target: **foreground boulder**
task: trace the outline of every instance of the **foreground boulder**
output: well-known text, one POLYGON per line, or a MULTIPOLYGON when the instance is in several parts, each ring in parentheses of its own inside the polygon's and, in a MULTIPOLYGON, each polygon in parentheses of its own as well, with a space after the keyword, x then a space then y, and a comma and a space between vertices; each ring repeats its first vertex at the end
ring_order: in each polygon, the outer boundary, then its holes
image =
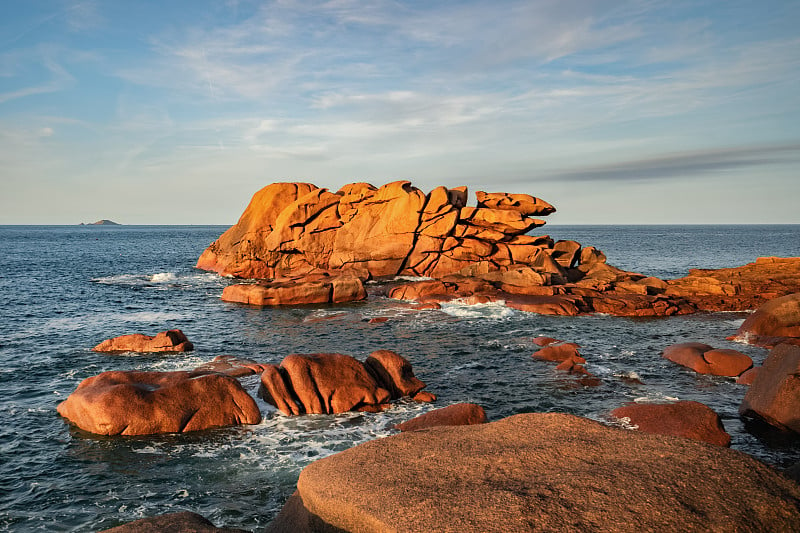
POLYGON ((742 416, 761 420, 780 429, 800 433, 800 346, 781 344, 774 348, 766 359, 753 380, 740 406, 739 412, 742 416))
POLYGON ((225 287, 221 299, 224 301, 263 306, 300 305, 309 304, 343 303, 362 300, 366 298, 367 294, 361 279, 352 275, 343 275, 331 276, 327 274, 317 274, 294 280, 262 281, 255 284, 236 284, 225 287))
POLYGON ((388 407, 390 401, 406 396, 422 401, 432 401, 436 397, 422 391, 426 384, 414 376, 410 363, 400 355, 388 350, 381 350, 372 353, 364 364, 349 355, 333 353, 310 354, 306 355, 292 354, 286 357, 279 366, 266 365, 261 377, 259 396, 287 415, 314 414, 333 414, 351 411, 378 411, 388 407))
POLYGON ((103 531, 102 533, 163 533, 167 532, 196 533, 247 533, 244 529, 218 528, 211 522, 199 514, 185 511, 141 519, 109 529, 103 531))
POLYGON ((735 350, 725 349, 716 349, 707 344, 695 342, 688 342, 670 345, 661 352, 663 357, 673 362, 691 369, 698 373, 730 377, 738 377, 753 366, 753 361, 749 356, 735 350))
POLYGON ((110 371, 85 379, 67 399, 58 405, 58 413, 83 430, 100 435, 140 435, 197 431, 211 428, 259 423, 261 419, 260 411, 252 398, 235 378, 216 373, 197 376, 188 372, 154 372, 110 371))
POLYGON ((791 531, 800 523, 800 486, 753 458, 726 448, 709 446, 686 439, 621 430, 568 414, 521 414, 488 424, 431 428, 374 440, 312 463, 301 472, 295 493, 270 527, 268 532, 345 531, 357 532, 410 531, 521 532, 546 531, 791 531))
POLYGON ((133 334, 125 335, 105 340, 92 348, 92 351, 110 353, 139 352, 144 353, 167 352, 183 352, 193 350, 193 345, 182 331, 177 329, 160 332, 154 336, 149 336, 142 334, 133 334))
POLYGON ((611 415, 619 419, 624 419, 638 430, 647 433, 678 436, 705 442, 721 446, 729 446, 732 438, 725 430, 719 415, 710 408, 702 403, 691 401, 680 401, 666 404, 642 403, 629 403, 612 411, 611 415))
POLYGON ((735 338, 757 345, 771 347, 786 341, 800 343, 800 292, 771 300, 761 306, 744 321, 737 331, 735 338))
POLYGON ((431 427, 442 426, 451 426, 481 424, 488 421, 484 410, 480 405, 469 403, 460 403, 433 410, 418 416, 412 419, 395 425, 395 429, 402 431, 415 431, 431 427))

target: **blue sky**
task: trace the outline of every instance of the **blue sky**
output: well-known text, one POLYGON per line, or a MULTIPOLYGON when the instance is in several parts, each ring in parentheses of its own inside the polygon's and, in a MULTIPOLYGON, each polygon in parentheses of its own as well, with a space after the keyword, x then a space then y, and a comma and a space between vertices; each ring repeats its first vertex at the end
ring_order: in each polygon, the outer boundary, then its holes
POLYGON ((307 181, 335 190, 348 182, 408 179, 425 191, 439 185, 534 194, 559 208, 549 221, 558 224, 733 223, 800 223, 800 1, 543 1, 409 2, 387 1, 149 1, 125 2, 33 0, 0 2, 0 224, 72 224, 106 218, 129 224, 233 224, 255 191, 274 181, 307 181))

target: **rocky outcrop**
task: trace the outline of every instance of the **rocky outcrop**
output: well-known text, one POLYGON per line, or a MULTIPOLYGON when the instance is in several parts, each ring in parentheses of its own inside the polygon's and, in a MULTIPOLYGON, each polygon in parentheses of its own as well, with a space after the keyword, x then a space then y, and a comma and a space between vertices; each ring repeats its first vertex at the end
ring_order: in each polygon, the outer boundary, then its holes
POLYGON ((790 294, 800 292, 800 257, 789 258, 761 257, 753 263, 738 267, 714 270, 702 269, 692 269, 686 277, 668 281, 667 295, 682 298, 701 310, 714 311, 741 311, 758 308, 769 300, 790 294))
POLYGON ((367 294, 361 279, 353 275, 331 275, 319 273, 298 279, 263 281, 253 284, 236 284, 225 287, 221 299, 224 301, 261 306, 298 305, 311 304, 342 303, 362 300, 366 298, 367 294))
POLYGON ((260 423, 262 417, 255 402, 235 378, 216 373, 196 376, 188 372, 156 372, 110 371, 85 379, 69 397, 57 407, 59 414, 83 430, 100 435, 139 435, 188 432, 218 427, 260 423))
POLYGON ((550 204, 527 194, 479 193, 481 200, 476 208, 467 206, 467 189, 438 187, 426 195, 407 181, 397 181, 378 188, 366 183, 348 184, 335 193, 306 183, 274 183, 256 193, 237 224, 229 229, 200 256, 196 267, 237 277, 266 278, 314 273, 347 271, 373 277, 400 275, 441 276, 453 273, 477 261, 487 261, 496 268, 529 261, 542 251, 541 242, 524 234, 545 222, 528 215, 547 215, 555 210, 550 204))
POLYGON ((400 355, 388 350, 380 350, 372 353, 363 364, 349 355, 330 353, 302 355, 292 354, 286 357, 279 366, 266 365, 261 377, 259 396, 287 415, 314 414, 332 414, 350 411, 378 411, 386 408, 391 400, 403 397, 409 397, 422 401, 431 401, 436 398, 422 390, 426 385, 414 376, 410 363, 400 355))
POLYGON ((168 352, 176 353, 194 350, 193 345, 182 331, 178 329, 171 330, 160 332, 154 336, 150 336, 142 334, 133 334, 125 335, 105 340, 92 348, 92 351, 108 353, 138 352, 145 353, 168 352))
POLYGON ((267 531, 357 531, 361 533, 392 531, 493 531, 516 532, 543 531, 792 531, 800 521, 800 486, 746 454, 685 439, 620 430, 566 414, 520 414, 489 424, 429 428, 374 440, 314 462, 301 472, 295 494, 267 531))
POLYGON ((218 528, 211 522, 202 516, 193 512, 183 511, 138 520, 109 529, 103 531, 102 533, 160 533, 171 532, 194 533, 246 533, 246 530, 229 528, 218 528))
POLYGON ((693 401, 681 401, 667 404, 645 403, 629 403, 612 411, 611 415, 619 419, 625 420, 627 424, 634 426, 638 430, 648 433, 683 437, 721 446, 729 446, 731 442, 731 437, 725 430, 719 415, 706 405, 693 401))
POLYGON ((800 433, 800 347, 787 344, 781 344, 774 348, 759 369, 740 406, 739 412, 743 417, 759 419, 780 429, 800 433))
POLYGON ((735 339, 744 341, 761 346, 773 347, 783 342, 800 343, 800 292, 768 301, 751 314, 738 329, 735 339))
POLYGON ((471 403, 460 403, 433 410, 418 416, 412 419, 395 425, 394 427, 402 432, 407 431, 415 431, 432 427, 441 426, 450 426, 469 425, 486 423, 488 421, 485 411, 481 406, 471 403))
POLYGON ((250 375, 259 374, 265 369, 266 365, 262 364, 250 359, 238 358, 231 355, 221 355, 216 357, 211 361, 195 368, 191 375, 196 376, 213 373, 221 373, 236 378, 250 375))
POLYGON ((687 342, 667 346, 662 353, 663 357, 673 362, 691 369, 700 374, 709 374, 719 376, 736 377, 753 367, 753 361, 749 356, 735 350, 727 349, 716 349, 707 344, 695 342, 687 342))

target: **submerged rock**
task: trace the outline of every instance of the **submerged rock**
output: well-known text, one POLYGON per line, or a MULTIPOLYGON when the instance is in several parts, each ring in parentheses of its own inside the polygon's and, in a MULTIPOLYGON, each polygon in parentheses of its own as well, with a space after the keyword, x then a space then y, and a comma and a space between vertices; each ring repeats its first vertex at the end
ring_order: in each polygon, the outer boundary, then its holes
POLYGON ((171 352, 175 353, 189 351, 193 350, 193 345, 182 331, 178 329, 171 330, 160 332, 154 336, 150 336, 142 334, 133 334, 125 335, 105 340, 92 348, 92 351, 110 353, 139 352, 144 353, 171 352))
POLYGON ((314 414, 333 414, 351 411, 378 411, 388 407, 390 400, 407 396, 422 401, 432 401, 436 397, 422 391, 426 384, 414 376, 410 363, 400 355, 387 350, 374 351, 363 364, 349 355, 333 353, 310 354, 306 355, 292 354, 283 359, 279 367, 274 365, 266 365, 261 377, 259 396, 287 415, 314 414))
POLYGON ((295 493, 267 531, 350 531, 363 533, 390 531, 493 531, 516 532, 543 531, 788 531, 800 524, 800 487, 757 460, 742 453, 686 439, 621 430, 568 414, 521 414, 488 424, 428 428, 374 440, 314 462, 301 472, 295 493))
POLYGON ((729 446, 731 442, 731 437, 725 430, 719 415, 706 405, 693 401, 681 401, 667 404, 645 403, 629 403, 612 411, 611 415, 619 419, 627 419, 628 423, 635 426, 637 430, 648 433, 683 437, 721 446, 729 446))
POLYGON ((318 274, 296 280, 262 281, 255 284, 236 284, 225 287, 221 299, 224 301, 263 306, 298 305, 311 304, 342 303, 362 300, 366 298, 367 294, 361 279, 352 275, 336 275, 318 274))
POLYGON ((709 374, 719 376, 736 377, 742 374, 753 366, 753 361, 749 356, 735 350, 727 349, 716 349, 707 344, 694 342, 687 342, 667 346, 662 353, 662 357, 693 370, 701 374, 709 374))
POLYGON ((235 378, 216 373, 197 376, 188 372, 158 372, 110 371, 85 379, 67 399, 58 405, 58 413, 83 430, 100 435, 140 435, 187 432, 219 427, 260 423, 261 415, 256 403, 235 378))
POLYGON ((774 348, 759 369, 740 406, 739 412, 743 417, 759 419, 780 429, 800 433, 800 347, 787 344, 781 344, 774 348))
POLYGON ((105 530, 101 533, 163 533, 167 532, 196 533, 246 533, 246 530, 229 528, 218 528, 211 522, 202 516, 192 512, 184 511, 145 518, 105 530))
POLYGON ((459 403, 446 407, 433 410, 418 416, 412 419, 395 425, 394 427, 402 432, 407 431, 415 431, 431 427, 442 426, 451 426, 481 424, 488 421, 484 410, 480 405, 469 403, 459 403))

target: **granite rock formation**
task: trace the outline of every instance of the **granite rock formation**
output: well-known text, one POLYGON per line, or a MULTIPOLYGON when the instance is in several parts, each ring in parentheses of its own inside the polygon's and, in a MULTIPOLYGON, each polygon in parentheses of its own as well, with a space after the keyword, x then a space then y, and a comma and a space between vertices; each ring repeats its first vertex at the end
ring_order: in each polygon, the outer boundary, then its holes
POLYGON ((502 531, 506 532, 557 531, 786 531, 795 529, 800 521, 800 486, 747 454, 682 438, 622 430, 570 415, 552 413, 518 415, 486 424, 429 428, 377 439, 314 462, 301 472, 295 493, 273 523, 267 528, 267 532, 350 531, 362 533, 392 531, 502 531))
POLYGON ((378 411, 386 408, 391 400, 409 396, 419 401, 433 401, 436 397, 423 391, 425 384, 414 376, 410 363, 397 353, 387 350, 380 350, 372 353, 363 364, 349 355, 330 353, 302 355, 292 354, 283 359, 280 366, 266 365, 261 377, 259 396, 287 415, 314 414, 332 414, 350 411, 378 411))
POLYGON ((716 349, 709 345, 697 342, 687 342, 667 346, 662 353, 663 357, 675 363, 691 369, 700 374, 709 374, 718 376, 737 377, 753 367, 753 361, 749 356, 735 350, 727 349, 716 349))
POLYGON ((110 371, 85 379, 67 399, 58 405, 58 413, 83 430, 100 435, 141 435, 197 431, 211 428, 260 423, 261 415, 256 403, 235 378, 217 373, 197 375, 187 372, 158 372, 110 371))
POLYGON ((759 308, 745 320, 739 328, 735 338, 746 341, 752 344, 771 347, 783 342, 800 343, 800 293, 795 293, 770 300, 759 308))
POLYGON ((193 512, 183 511, 145 518, 105 530, 100 533, 163 533, 167 532, 196 533, 247 533, 246 530, 231 528, 219 528, 202 516, 193 512))
POLYGON ((254 284, 233 284, 224 288, 221 300, 226 301, 261 306, 299 305, 312 304, 341 303, 362 300, 366 298, 367 294, 361 279, 353 275, 343 274, 331 276, 326 273, 318 273, 294 279, 262 280, 254 284))
POLYGON ((193 345, 182 331, 178 329, 174 329, 157 333, 154 337, 142 334, 129 334, 105 340, 93 347, 91 351, 109 353, 120 353, 129 352, 150 353, 163 352, 176 353, 194 350, 193 345))
POLYGON ((611 415, 619 419, 624 419, 638 430, 648 433, 683 437, 721 446, 729 446, 731 442, 731 437, 725 430, 719 415, 706 405, 693 401, 681 401, 667 404, 655 403, 629 403, 612 411, 611 415))
POLYGON ((780 344, 772 350, 759 370, 745 395, 739 410, 742 417, 758 419, 780 429, 800 433, 800 347, 788 344, 780 344))

